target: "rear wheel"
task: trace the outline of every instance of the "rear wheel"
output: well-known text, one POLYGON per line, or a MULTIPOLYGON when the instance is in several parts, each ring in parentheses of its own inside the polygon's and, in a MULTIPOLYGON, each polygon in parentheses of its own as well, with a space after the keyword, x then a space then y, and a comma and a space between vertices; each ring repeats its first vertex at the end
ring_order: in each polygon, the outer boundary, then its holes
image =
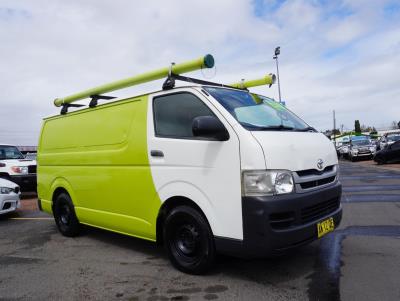
POLYGON ((202 274, 211 268, 215 260, 216 254, 212 232, 206 220, 203 215, 193 208, 188 206, 180 206, 171 210, 165 220, 163 235, 165 247, 172 264, 178 269, 186 273, 193 274, 202 274))
POLYGON ((80 227, 78 219, 77 219, 72 201, 70 197, 67 193, 61 193, 56 197, 53 210, 55 221, 59 230, 64 236, 71 237, 77 236, 79 233, 80 227))

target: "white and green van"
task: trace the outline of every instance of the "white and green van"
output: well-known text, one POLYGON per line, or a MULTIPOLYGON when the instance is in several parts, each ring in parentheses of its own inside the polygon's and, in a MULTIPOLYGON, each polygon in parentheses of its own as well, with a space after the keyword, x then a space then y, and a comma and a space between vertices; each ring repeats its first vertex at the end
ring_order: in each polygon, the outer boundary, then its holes
MULTIPOLYGON (((334 146, 324 135, 316 131, 282 105, 267 97, 250 93, 246 88, 253 85, 257 81, 243 82, 227 86, 200 81, 178 75, 195 69, 193 65, 203 68, 213 66, 213 59, 209 55, 201 59, 146 74, 148 80, 168 75, 168 79, 161 91, 100 104, 97 101, 107 97, 100 94, 145 81, 142 77, 136 77, 95 88, 61 99, 56 99, 55 104, 63 107, 63 114, 44 119, 38 150, 38 184, 39 206, 42 210, 52 214, 61 233, 72 237, 79 233, 79 225, 84 224, 157 242, 164 245, 173 265, 184 272, 203 273, 211 266, 218 252, 243 257, 261 257, 280 252, 312 241, 331 231, 339 225, 341 218, 341 185, 338 179, 338 161, 334 146), (91 104, 88 108, 67 112, 73 101, 91 96, 91 104), (174 80, 189 80, 200 84, 174 88, 174 80)), ((275 76, 266 76, 262 82, 272 84, 275 76)))

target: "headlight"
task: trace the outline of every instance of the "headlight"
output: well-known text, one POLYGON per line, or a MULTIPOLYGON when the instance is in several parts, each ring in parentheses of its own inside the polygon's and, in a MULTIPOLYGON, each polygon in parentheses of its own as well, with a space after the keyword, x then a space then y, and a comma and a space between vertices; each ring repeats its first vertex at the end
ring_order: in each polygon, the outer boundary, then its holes
POLYGON ((356 154, 358 154, 358 149, 353 149, 352 148, 351 153, 356 154))
POLYGON ((269 170, 267 171, 244 171, 242 176, 243 194, 245 196, 254 196, 271 195, 291 193, 294 187, 294 183, 292 175, 290 171, 284 170, 269 170))
POLYGON ((21 174, 28 174, 28 167, 26 166, 12 166, 11 169, 13 172, 21 174))
POLYGON ((376 151, 376 147, 372 146, 370 148, 369 146, 369 150, 372 152, 375 152, 376 151))
POLYGON ((5 187, 0 187, 0 194, 9 194, 15 190, 13 188, 5 187))

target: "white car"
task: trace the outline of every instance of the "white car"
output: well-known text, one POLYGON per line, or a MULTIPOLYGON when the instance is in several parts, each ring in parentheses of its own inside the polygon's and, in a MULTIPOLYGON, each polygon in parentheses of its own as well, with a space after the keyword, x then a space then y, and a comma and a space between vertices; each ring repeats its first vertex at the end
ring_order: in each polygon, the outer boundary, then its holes
POLYGON ((10 181, 0 178, 0 215, 8 213, 16 210, 21 207, 20 206, 20 187, 16 184, 10 181))
POLYGON ((11 181, 17 183, 20 187, 22 191, 36 191, 37 182, 36 171, 37 165, 36 160, 26 159, 24 155, 20 152, 16 146, 4 144, 0 144, 0 177, 11 181))
POLYGON ((347 142, 345 143, 344 143, 337 149, 338 155, 338 157, 347 158, 349 154, 349 143, 347 142))
POLYGON ((379 150, 382 150, 386 148, 387 146, 392 144, 400 140, 400 133, 398 132, 394 133, 388 133, 381 137, 381 138, 378 142, 379 146, 379 150))

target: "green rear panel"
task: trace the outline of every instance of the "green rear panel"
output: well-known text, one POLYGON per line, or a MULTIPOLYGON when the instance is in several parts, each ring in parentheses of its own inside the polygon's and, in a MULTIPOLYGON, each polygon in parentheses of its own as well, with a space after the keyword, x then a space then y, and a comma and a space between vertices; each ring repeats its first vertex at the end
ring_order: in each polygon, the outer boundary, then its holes
POLYGON ((151 240, 156 240, 156 219, 161 203, 154 187, 149 164, 147 146, 147 113, 148 95, 136 98, 126 100, 47 119, 43 125, 38 154, 38 192, 45 211, 51 212, 51 202, 53 193, 57 188, 62 187, 68 191, 73 201, 78 218, 80 222, 102 228, 151 240))

